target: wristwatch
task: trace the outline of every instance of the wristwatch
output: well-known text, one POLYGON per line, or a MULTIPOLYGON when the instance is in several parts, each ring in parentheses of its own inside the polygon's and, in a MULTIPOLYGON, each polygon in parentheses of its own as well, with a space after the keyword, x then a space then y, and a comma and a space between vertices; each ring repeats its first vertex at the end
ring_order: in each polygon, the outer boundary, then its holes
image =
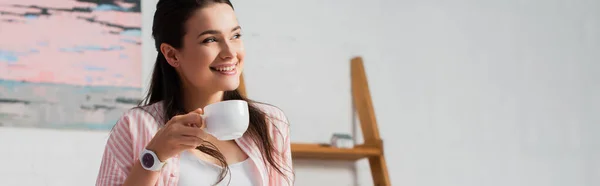
POLYGON ((161 170, 162 168, 166 163, 159 160, 157 156, 153 151, 146 149, 144 149, 140 154, 139 160, 143 168, 150 171, 155 171, 157 172, 161 170))

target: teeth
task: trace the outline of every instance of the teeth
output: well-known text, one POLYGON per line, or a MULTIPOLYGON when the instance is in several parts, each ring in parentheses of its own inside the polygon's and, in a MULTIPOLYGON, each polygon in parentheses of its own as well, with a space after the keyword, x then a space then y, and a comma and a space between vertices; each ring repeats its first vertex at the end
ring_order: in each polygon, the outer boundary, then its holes
POLYGON ((216 68, 217 71, 231 71, 235 69, 235 66, 228 66, 230 67, 226 67, 216 68))

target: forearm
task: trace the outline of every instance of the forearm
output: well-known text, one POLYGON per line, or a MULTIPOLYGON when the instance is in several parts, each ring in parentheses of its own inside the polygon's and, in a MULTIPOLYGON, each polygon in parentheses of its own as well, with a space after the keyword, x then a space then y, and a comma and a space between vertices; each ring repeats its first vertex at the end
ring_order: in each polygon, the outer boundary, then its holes
POLYGON ((157 182, 160 175, 160 172, 150 171, 144 169, 141 165, 139 161, 136 161, 132 167, 132 169, 127 177, 125 182, 122 186, 152 186, 156 185, 157 182))

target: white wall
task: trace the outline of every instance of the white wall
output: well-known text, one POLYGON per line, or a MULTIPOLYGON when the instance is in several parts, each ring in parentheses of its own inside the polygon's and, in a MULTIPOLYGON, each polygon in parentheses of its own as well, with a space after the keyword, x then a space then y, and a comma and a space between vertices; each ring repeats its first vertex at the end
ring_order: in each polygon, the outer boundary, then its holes
POLYGON ((382 38, 381 57, 368 60, 377 113, 388 146, 387 154, 394 185, 455 185, 465 186, 488 185, 585 186, 600 185, 600 96, 600 1, 586 0, 556 1, 417 1, 396 1, 385 6, 384 18, 393 18, 382 29, 390 32, 388 41, 382 38), (389 99, 393 104, 384 105, 389 99))
MULTIPOLYGON (((332 132, 353 132, 349 74, 349 59, 356 55, 364 56, 370 84, 393 185, 430 186, 528 185, 545 186, 600 186, 600 99, 600 2, 591 0, 547 1, 538 0, 472 1, 463 0, 450 2, 429 0, 378 1, 339 0, 335 1, 294 1, 276 0, 246 1, 236 0, 234 4, 244 31, 248 54, 245 72, 249 95, 255 99, 272 103, 284 109, 292 123, 292 141, 297 142, 327 142, 332 132)), ((7 185, 93 185, 106 133, 0 128, 0 158, 8 168, 0 169, 0 184, 7 185), (67 177, 56 169, 69 170, 67 177)), ((368 168, 364 161, 358 163, 356 171, 353 164, 300 161, 296 163, 297 185, 371 185, 368 168)), ((143 3, 144 19, 144 72, 148 76, 155 54, 149 34, 153 2, 143 3)))

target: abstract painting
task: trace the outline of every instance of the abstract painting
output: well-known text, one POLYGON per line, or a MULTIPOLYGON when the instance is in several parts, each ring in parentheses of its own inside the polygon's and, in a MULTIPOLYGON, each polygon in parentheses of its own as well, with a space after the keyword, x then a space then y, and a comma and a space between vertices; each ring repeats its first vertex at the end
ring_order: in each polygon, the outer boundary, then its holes
POLYGON ((141 13, 140 0, 0 0, 0 127, 28 127, 52 129, 93 130, 110 130, 124 112, 137 105, 141 96, 141 13))

